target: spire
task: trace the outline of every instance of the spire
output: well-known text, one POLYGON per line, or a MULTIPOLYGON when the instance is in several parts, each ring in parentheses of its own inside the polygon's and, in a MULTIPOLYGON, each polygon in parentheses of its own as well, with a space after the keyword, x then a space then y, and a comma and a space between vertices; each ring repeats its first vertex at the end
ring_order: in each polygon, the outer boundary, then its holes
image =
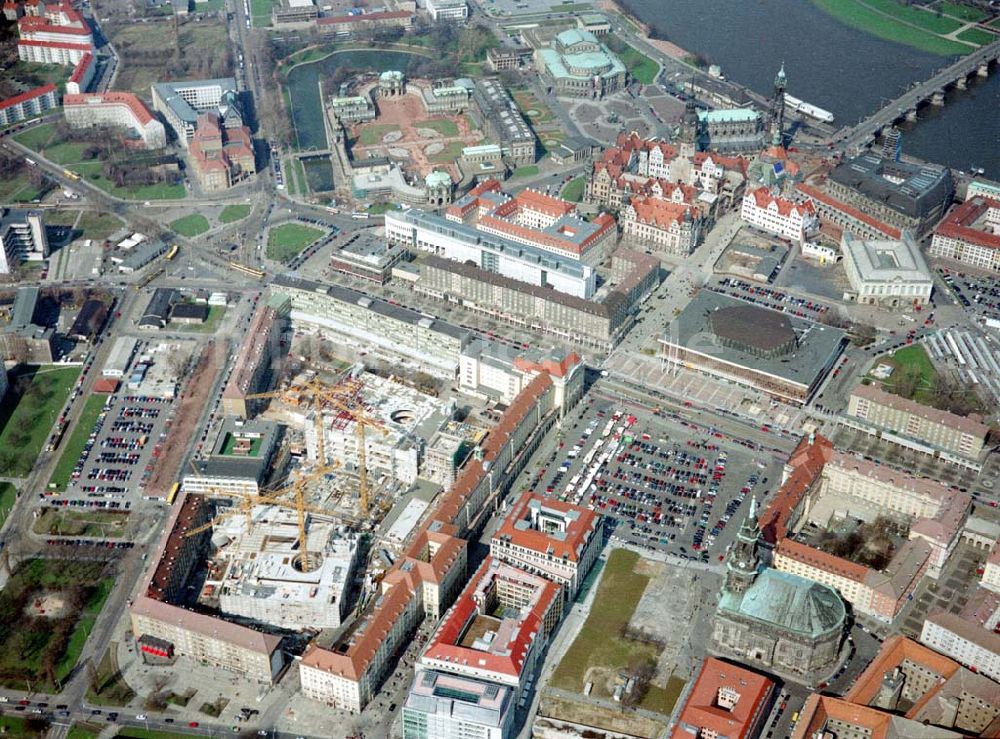
POLYGON ((787 79, 786 75, 783 60, 778 73, 775 79, 775 88, 783 91, 786 87, 787 79))
POLYGON ((740 529, 739 535, 748 539, 756 541, 759 536, 759 531, 757 515, 757 504, 755 495, 751 497, 747 515, 740 529))

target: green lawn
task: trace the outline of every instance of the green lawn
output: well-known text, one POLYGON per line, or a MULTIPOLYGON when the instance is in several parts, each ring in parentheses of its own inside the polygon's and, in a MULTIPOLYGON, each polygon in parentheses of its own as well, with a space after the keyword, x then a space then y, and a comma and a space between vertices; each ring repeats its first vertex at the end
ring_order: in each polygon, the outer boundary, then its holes
POLYGON ((273 5, 273 0, 250 0, 250 8, 253 26, 258 27, 271 25, 271 13, 273 5))
POLYGON ((118 187, 104 177, 102 170, 103 165, 99 162, 86 162, 70 167, 73 171, 79 174, 92 184, 110 194, 121 199, 141 200, 184 199, 188 193, 182 184, 160 183, 135 187, 118 187))
POLYGON ((25 477, 31 470, 46 438, 70 392, 79 374, 79 367, 66 368, 49 365, 21 366, 10 373, 11 386, 18 377, 26 376, 30 378, 30 383, 21 397, 17 397, 12 389, 7 391, 0 408, 0 476, 25 477))
POLYGON ((238 204, 234 205, 227 205, 221 212, 218 219, 221 224, 229 224, 246 218, 251 213, 251 206, 247 204, 238 204))
POLYGON ((73 225, 80 216, 79 211, 75 210, 58 210, 55 209, 46 211, 45 220, 45 226, 54 226, 69 227, 73 225))
POLYGON ((436 131, 445 137, 453 137, 459 135, 459 130, 457 124, 453 121, 446 119, 429 119, 431 120, 418 121, 415 125, 420 128, 428 128, 436 131))
POLYGON ((617 53, 633 78, 644 84, 652 84, 654 81, 659 70, 659 65, 653 60, 643 54, 631 46, 626 44, 621 51, 617 53))
MULTIPOLYGON (((857 0, 811 0, 817 7, 845 24, 863 31, 882 39, 903 44, 930 53, 943 56, 960 55, 970 52, 972 47, 936 36, 932 33, 924 31, 901 24, 887 22, 887 18, 872 7, 867 7, 857 0)), ((932 18, 933 14, 925 13, 932 18)))
POLYGON ((108 396, 104 394, 94 394, 88 397, 76 426, 64 445, 62 453, 51 477, 49 487, 61 491, 65 490, 74 468, 82 453, 88 437, 97 421, 98 417, 105 407, 105 402, 108 396))
POLYGON ((61 683, 74 669, 86 642, 92 632, 97 619, 108 597, 114 588, 115 584, 115 578, 107 576, 98 582, 77 621, 69 640, 62 658, 56 666, 56 677, 61 683))
POLYGON ((996 28, 1000 29, 1000 18, 997 18, 989 23, 988 25, 994 28, 996 28))
POLYGON ((270 259, 281 262, 287 262, 296 256, 310 244, 320 238, 324 232, 319 229, 314 228, 297 223, 287 223, 270 228, 266 250, 266 256, 270 259))
POLYGON ((95 672, 96 693, 94 683, 88 683, 87 698, 88 702, 98 705, 107 706, 125 706, 136 696, 123 678, 119 669, 114 655, 117 645, 112 643, 102 657, 95 672))
POLYGON ((43 190, 30 184, 28 173, 28 167, 24 167, 19 174, 4 180, 0 178, 0 202, 9 203, 29 202, 34 199, 38 198, 43 190))
MULTIPOLYGON (((586 621, 552 676, 551 685, 556 688, 579 693, 583 692, 585 675, 588 669, 595 667, 615 672, 625 669, 636 660, 646 659, 655 661, 660 653, 654 645, 624 638, 622 634, 642 596, 650 578, 634 571, 640 556, 632 551, 617 549, 609 555, 594 601, 586 621)), ((669 715, 684 685, 682 680, 671 677, 666 688, 651 685, 640 707, 669 715)), ((605 693, 595 680, 594 695, 605 693)))
POLYGON ((37 151, 49 144, 55 136, 56 128, 56 124, 54 123, 47 123, 30 128, 25 131, 14 136, 14 139, 19 143, 31 149, 37 151))
POLYGON ((399 131, 399 126, 395 124, 385 124, 375 123, 363 126, 359 132, 358 143, 363 146, 370 146, 377 145, 382 143, 383 136, 389 133, 399 131))
POLYGON ((865 4, 875 9, 911 24, 916 25, 933 33, 942 35, 950 33, 960 28, 963 24, 953 19, 945 17, 938 17, 935 13, 924 10, 917 6, 906 5, 896 0, 862 0, 865 4))
POLYGON ((192 238, 204 233, 210 229, 210 225, 208 220, 203 214, 193 213, 175 220, 170 223, 171 229, 183 237, 192 238))
POLYGON ((948 2, 941 2, 935 7, 941 10, 944 14, 964 21, 975 22, 986 18, 988 14, 980 9, 948 2))
POLYGON ((978 28, 970 28, 956 35, 958 39, 976 44, 980 46, 986 45, 995 40, 1000 39, 1000 37, 978 28))
POLYGON ((99 509, 78 509, 62 506, 53 508, 42 508, 31 529, 36 533, 45 536, 62 536, 108 538, 118 538, 123 536, 129 519, 129 513, 99 509))
POLYGON ((6 482, 0 482, 0 527, 2 527, 7 517, 15 504, 17 497, 17 489, 13 484, 6 482))
POLYGON ((285 183, 290 194, 297 195, 304 195, 308 193, 307 181, 302 163, 300 159, 294 157, 287 160, 285 167, 285 183))
POLYGON ((513 173, 513 177, 525 177, 534 176, 539 174, 539 167, 536 165, 525 165, 516 168, 513 173))
POLYGON ((83 238, 87 238, 99 241, 105 240, 113 233, 122 227, 122 221, 115 216, 109 213, 105 213, 85 211, 76 227, 83 231, 83 238))
POLYGON ((196 0, 195 5, 195 12, 213 12, 223 10, 225 6, 225 0, 196 0))
POLYGON ((915 344, 898 350, 887 358, 896 366, 892 375, 885 383, 885 389, 891 392, 898 392, 897 383, 903 382, 904 376, 911 372, 918 373, 917 388, 914 399, 922 403, 930 396, 934 383, 936 372, 924 348, 920 345, 915 344))
POLYGON ((380 202, 371 205, 368 209, 367 212, 372 215, 383 215, 387 212, 397 210, 399 206, 397 204, 390 202, 380 202))
POLYGON ((579 202, 582 200, 586 184, 586 177, 582 176, 569 181, 563 188, 560 197, 565 200, 573 202, 579 202))
POLYGON ((428 155, 428 161, 434 164, 444 164, 453 162, 461 156, 463 150, 467 145, 461 141, 455 141, 445 144, 443 150, 436 154, 428 155))
POLYGON ((97 737, 100 733, 103 727, 95 724, 73 724, 67 733, 66 739, 92 739, 97 737))

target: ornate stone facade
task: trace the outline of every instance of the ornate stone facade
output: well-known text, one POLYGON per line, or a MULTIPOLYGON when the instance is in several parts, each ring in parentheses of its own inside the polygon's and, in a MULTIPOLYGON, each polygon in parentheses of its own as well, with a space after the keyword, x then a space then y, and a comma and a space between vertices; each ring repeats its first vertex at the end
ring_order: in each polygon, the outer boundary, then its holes
POLYGON ((772 671, 793 680, 810 683, 824 678, 835 670, 840 660, 842 641, 844 637, 846 609, 839 595, 833 589, 790 574, 762 567, 758 549, 759 531, 756 518, 756 506, 752 501, 750 511, 729 553, 726 564, 726 578, 714 618, 711 649, 713 653, 772 671))

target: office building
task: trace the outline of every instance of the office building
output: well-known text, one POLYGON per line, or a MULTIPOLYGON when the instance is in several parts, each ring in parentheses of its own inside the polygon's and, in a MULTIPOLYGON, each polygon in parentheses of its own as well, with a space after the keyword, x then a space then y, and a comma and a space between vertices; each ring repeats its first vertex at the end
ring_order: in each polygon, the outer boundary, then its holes
POLYGON ((553 383, 555 395, 554 403, 561 415, 575 405, 583 394, 584 367, 583 360, 576 352, 553 348, 546 350, 532 348, 526 349, 513 348, 501 343, 474 338, 463 350, 460 358, 459 389, 463 392, 508 405, 542 372, 547 372, 553 383))
POLYGON ((307 27, 312 25, 319 16, 319 9, 312 0, 282 0, 272 5, 272 24, 276 27, 307 27))
POLYGON ((133 137, 141 140, 146 149, 158 149, 166 146, 166 133, 163 124, 154 118, 143 102, 134 94, 122 92, 109 92, 97 94, 66 94, 63 99, 64 116, 71 127, 80 128, 99 126, 106 126, 126 129, 133 137))
POLYGON ((908 231, 903 231, 900 239, 867 240, 855 237, 847 229, 842 234, 841 244, 844 266, 851 289, 844 298, 863 304, 890 308, 911 309, 924 306, 929 302, 933 287, 933 279, 918 246, 908 231))
POLYGON ((200 115, 207 112, 216 112, 219 125, 228 128, 243 128, 243 120, 238 100, 236 81, 230 77, 210 80, 158 83, 151 86, 153 109, 162 114, 181 146, 187 149, 194 138, 200 115))
POLYGON ((332 270, 381 285, 385 284, 392 278, 392 269, 407 257, 407 250, 386 243, 371 233, 359 232, 356 236, 338 250, 334 251, 330 259, 330 266, 332 270))
POLYGON ((559 585, 488 556, 441 621, 419 660, 419 668, 495 683, 511 688, 519 698, 552 632, 562 616, 563 602, 559 585))
POLYGON ((520 69, 525 66, 530 62, 533 52, 530 47, 500 47, 487 49, 487 64, 492 71, 508 71, 520 69))
POLYGON ((935 229, 929 252, 929 256, 956 261, 974 268, 996 271, 1000 269, 1000 195, 992 197, 977 195, 968 198, 965 202, 953 209, 935 229))
POLYGON ((8 274, 23 262, 45 260, 49 254, 47 236, 41 212, 0 207, 0 274, 8 274))
POLYGON ((372 352, 412 362, 437 375, 453 377, 458 370, 459 356, 468 339, 468 331, 437 319, 337 285, 327 285, 279 274, 271 284, 274 294, 286 296, 290 301, 290 316, 292 324, 298 329, 304 328, 327 335, 343 336, 353 342, 361 341, 372 352))
POLYGON ((599 516, 588 509, 536 495, 526 490, 513 504, 510 511, 491 540, 490 553, 493 558, 516 566, 522 570, 542 576, 560 585, 566 602, 572 601, 595 561, 603 544, 599 516))
POLYGON ((206 192, 216 192, 225 190, 246 180, 256 173, 255 159, 249 129, 244 126, 227 126, 216 112, 206 112, 198 116, 195 132, 189 144, 190 162, 201 188, 206 192))
POLYGON ((86 92, 93 79, 97 64, 93 52, 86 52, 76 64, 67 82, 65 92, 68 94, 78 94, 86 92))
POLYGON ((511 739, 514 735, 515 706, 514 691, 509 687, 429 670, 416 672, 412 685, 402 706, 403 739, 467 739, 472 736, 478 739, 511 739))
POLYGON ((55 337, 53 328, 35 323, 35 315, 40 292, 39 288, 34 286, 18 288, 12 308, 10 321, 0 332, 0 359, 7 361, 35 363, 49 363, 53 361, 53 342, 55 337))
POLYGON ((815 209, 811 201, 796 203, 774 194, 765 187, 760 187, 746 193, 743 198, 740 214, 743 221, 753 227, 799 244, 803 243, 807 236, 818 230, 819 224, 815 209))
POLYGON ((701 290, 670 324, 661 342, 663 360, 676 367, 693 369, 753 388, 783 401, 795 404, 807 403, 838 359, 846 342, 846 334, 841 330, 795 317, 719 293, 701 290))
POLYGON ((862 421, 865 425, 879 431, 881 438, 937 456, 952 457, 974 461, 980 457, 990 429, 978 415, 962 416, 921 404, 883 390, 875 384, 859 384, 851 393, 846 413, 848 417, 862 421))
POLYGON ((844 161, 830 172, 825 187, 827 193, 896 228, 910 230, 919 240, 943 217, 954 195, 954 184, 948 168, 926 163, 917 165, 880 157, 869 153, 844 161))
POLYGON ((204 458, 198 459, 193 464, 194 472, 188 471, 183 473, 182 487, 184 491, 209 495, 217 490, 242 495, 253 495, 258 494, 270 470, 271 463, 277 450, 281 427, 276 423, 259 419, 244 421, 233 418, 226 418, 210 451, 204 458))
POLYGON ((469 16, 469 9, 466 0, 423 0, 423 5, 433 21, 465 21, 469 16))
POLYGON ((711 736, 733 739, 757 739, 761 734, 774 698, 776 684, 772 679, 741 666, 708 656, 704 661, 673 728, 670 739, 698 739, 711 736))
POLYGON ((568 29, 556 35, 550 48, 543 48, 535 50, 535 64, 543 81, 551 92, 559 96, 593 98, 602 98, 624 89, 628 80, 627 69, 620 59, 603 44, 589 31, 577 29, 568 29))

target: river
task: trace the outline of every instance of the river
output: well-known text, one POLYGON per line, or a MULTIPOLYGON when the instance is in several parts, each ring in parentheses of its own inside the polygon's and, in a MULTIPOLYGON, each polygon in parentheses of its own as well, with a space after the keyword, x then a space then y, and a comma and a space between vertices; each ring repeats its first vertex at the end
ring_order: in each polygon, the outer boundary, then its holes
MULTIPOLYGON (((671 41, 693 53, 699 53, 720 66, 726 76, 762 94, 770 94, 777 69, 785 62, 789 94, 833 112, 839 125, 855 123, 914 82, 929 78, 934 70, 948 64, 949 59, 876 38, 833 19, 805 0, 630 0, 635 13, 644 21, 657 23, 671 41)), ((1000 72, 994 67, 988 80, 975 79, 968 90, 951 92, 944 109, 922 108, 918 123, 904 125, 903 150, 907 154, 967 171, 972 166, 983 167, 991 178, 1000 179, 1000 72)))

